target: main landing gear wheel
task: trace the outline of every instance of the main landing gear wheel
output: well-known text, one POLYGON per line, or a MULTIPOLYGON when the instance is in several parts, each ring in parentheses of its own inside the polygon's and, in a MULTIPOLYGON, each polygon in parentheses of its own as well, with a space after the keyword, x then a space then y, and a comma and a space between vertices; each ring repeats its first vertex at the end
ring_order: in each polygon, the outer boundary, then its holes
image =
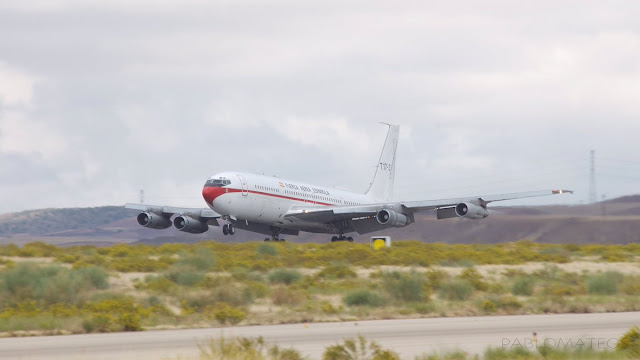
POLYGON ((286 241, 285 239, 273 238, 266 238, 265 237, 264 242, 276 241, 277 242, 282 242, 286 241))
POLYGON ((226 235, 234 235, 235 233, 235 226, 232 224, 224 224, 222 228, 223 234, 226 235))
POLYGON ((338 236, 340 237, 334 236, 331 238, 331 242, 344 241, 352 242, 355 240, 351 237, 346 237, 343 235, 338 236))

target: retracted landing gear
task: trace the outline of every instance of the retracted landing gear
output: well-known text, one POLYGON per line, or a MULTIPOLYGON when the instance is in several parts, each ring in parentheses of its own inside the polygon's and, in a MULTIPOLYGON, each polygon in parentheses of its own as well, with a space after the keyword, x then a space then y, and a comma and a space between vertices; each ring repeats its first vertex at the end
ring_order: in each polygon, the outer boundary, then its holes
POLYGON ((341 236, 334 236, 331 238, 331 242, 344 241, 352 242, 355 240, 351 237, 346 237, 343 235, 339 235, 341 236))
POLYGON ((222 228, 223 234, 226 235, 234 235, 235 233, 235 226, 232 224, 224 224, 222 228))

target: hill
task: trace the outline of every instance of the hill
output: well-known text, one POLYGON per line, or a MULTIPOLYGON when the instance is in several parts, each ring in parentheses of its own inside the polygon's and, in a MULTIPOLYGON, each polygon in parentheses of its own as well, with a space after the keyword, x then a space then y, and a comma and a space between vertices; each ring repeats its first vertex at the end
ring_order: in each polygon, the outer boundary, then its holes
MULTIPOLYGON (((416 214, 416 223, 404 228, 389 229, 383 233, 397 239, 413 239, 428 242, 457 243, 496 243, 528 239, 539 242, 554 243, 600 243, 623 244, 640 242, 640 194, 610 200, 594 204, 570 206, 502 207, 493 208, 497 213, 484 220, 478 221, 460 219, 436 220, 433 211, 416 214)), ((193 243, 208 239, 224 242, 241 242, 263 240, 263 235, 238 230, 235 236, 223 236, 219 228, 213 228, 205 234, 193 235, 180 232, 172 228, 164 230, 148 229, 138 226, 135 219, 138 212, 115 206, 106 207, 33 210, 0 215, 0 244, 12 243, 19 244, 34 241, 41 241, 62 245, 89 244, 105 246, 116 243, 139 243, 158 244, 170 242, 193 243)), ((325 243, 330 236, 322 234, 303 234, 298 237, 289 237, 288 241, 325 243)), ((369 235, 355 236, 357 242, 368 242, 369 235)))

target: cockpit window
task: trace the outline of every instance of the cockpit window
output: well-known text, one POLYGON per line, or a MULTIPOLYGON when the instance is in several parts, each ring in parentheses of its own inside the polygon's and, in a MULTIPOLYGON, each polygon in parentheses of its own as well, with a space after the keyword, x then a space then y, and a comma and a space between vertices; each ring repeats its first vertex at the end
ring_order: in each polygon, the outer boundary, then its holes
POLYGON ((205 183, 205 187, 221 187, 232 184, 231 183, 231 181, 227 179, 210 179, 205 183))

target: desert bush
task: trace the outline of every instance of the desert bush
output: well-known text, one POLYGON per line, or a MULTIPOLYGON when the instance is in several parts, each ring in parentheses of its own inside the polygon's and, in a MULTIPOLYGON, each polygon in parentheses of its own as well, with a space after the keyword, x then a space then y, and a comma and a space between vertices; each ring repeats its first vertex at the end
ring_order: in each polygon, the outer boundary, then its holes
POLYGON ((503 309, 509 311, 517 310, 521 308, 522 308, 523 305, 514 297, 510 296, 504 296, 499 298, 498 302, 498 306, 503 309))
POLYGON ((102 314, 92 316, 88 319, 83 320, 82 325, 83 329, 88 333, 99 332, 103 333, 106 332, 114 331, 114 320, 111 316, 102 314))
POLYGON ((163 275, 159 276, 150 275, 145 278, 145 282, 143 287, 151 291, 165 293, 169 293, 176 285, 176 283, 171 281, 167 277, 163 275))
POLYGON ((460 279, 466 280, 472 285, 474 289, 481 291, 488 291, 489 285, 485 280, 483 276, 473 267, 469 267, 463 271, 459 276, 460 279))
POLYGON ((512 286, 511 291, 513 295, 524 296, 531 296, 533 293, 534 285, 535 283, 533 277, 517 277, 514 282, 512 286))
POLYGON ((111 260, 109 268, 121 272, 157 272, 168 269, 171 264, 167 262, 150 258, 146 256, 122 256, 111 260))
POLYGON ((436 309, 433 303, 429 302, 430 303, 419 303, 414 305, 413 308, 416 313, 421 314, 427 314, 435 312, 436 309))
POLYGON ((77 304, 83 300, 83 295, 93 290, 108 288, 107 273, 102 268, 92 267, 75 270, 56 265, 39 266, 28 263, 21 263, 12 268, 0 272, 0 306, 7 306, 32 300, 43 306, 59 303, 77 304))
POLYGON ((247 286, 242 284, 235 283, 233 284, 229 284, 225 286, 220 286, 213 289, 211 293, 211 298, 218 302, 222 302, 231 304, 236 306, 245 305, 251 302, 255 299, 254 295, 251 291, 247 290, 247 286))
POLYGON ((100 331, 138 331, 142 330, 141 319, 149 316, 151 312, 135 302, 132 297, 116 294, 106 294, 103 297, 86 303, 83 308, 85 312, 91 314, 92 318, 89 322, 84 323, 85 330, 89 330, 93 326, 100 331))
POLYGON ((59 252, 59 248, 57 246, 43 243, 44 242, 34 242, 26 244, 22 247, 17 250, 16 256, 25 257, 53 257, 59 252))
POLYGON ((628 331, 619 339, 618 344, 616 349, 623 352, 631 358, 640 358, 640 328, 635 326, 628 331))
POLYGON ((223 302, 221 302, 212 306, 210 305, 205 308, 204 312, 207 317, 215 319, 219 322, 223 324, 228 323, 235 325, 242 321, 246 317, 246 313, 242 309, 235 307, 223 302))
POLYGON ((624 279, 620 285, 620 291, 628 295, 640 295, 640 278, 637 276, 631 276, 627 275, 624 279))
POLYGON ((205 281, 206 277, 204 273, 197 271, 190 270, 177 268, 172 267, 165 276, 168 279, 175 284, 188 287, 192 287, 201 284, 205 281))
POLYGON ((488 360, 511 360, 515 359, 522 360, 536 360, 541 359, 539 355, 528 350, 522 346, 516 346, 507 349, 503 347, 497 348, 491 347, 485 350, 484 354, 483 359, 488 360))
POLYGON ((371 306, 375 307, 384 305, 384 299, 376 292, 365 289, 360 290, 356 290, 349 293, 343 299, 345 303, 350 306, 371 306))
POLYGON ((624 277, 623 275, 617 272, 609 271, 602 274, 599 274, 588 276, 586 280, 587 290, 589 294, 614 295, 618 293, 618 288, 624 277))
POLYGON ((277 345, 270 345, 266 344, 262 337, 256 338, 238 338, 226 339, 223 337, 217 339, 213 339, 203 344, 198 345, 201 360, 217 360, 221 359, 228 360, 301 360, 306 359, 297 350, 290 348, 281 348, 277 345))
POLYGON ((374 341, 369 341, 361 335, 356 339, 345 339, 342 344, 338 344, 327 347, 324 352, 322 359, 325 360, 399 360, 400 358, 398 354, 390 350, 384 349, 377 343, 374 341))
POLYGON ((320 309, 323 313, 330 314, 335 314, 339 313, 342 307, 338 308, 334 307, 330 302, 326 301, 321 304, 320 309))
POLYGON ((494 301, 487 299, 482 302, 481 307, 482 310, 487 313, 493 313, 497 311, 498 307, 496 303, 494 301))
POLYGON ((428 298, 431 293, 425 278, 422 274, 413 271, 409 273, 396 272, 383 272, 382 277, 382 285, 391 298, 399 301, 416 302, 421 302, 428 298))
POLYGON ((292 289, 291 288, 279 285, 271 289, 271 298, 274 304, 280 306, 285 305, 294 306, 299 304, 303 301, 305 297, 303 293, 298 290, 292 289))
POLYGON ((303 275, 299 271, 291 269, 277 269, 269 274, 269 281, 273 283, 279 283, 289 285, 301 279, 303 275))
POLYGON ((267 243, 262 243, 257 247, 256 251, 259 256, 278 256, 279 252, 275 245, 267 243))
POLYGON ((314 275, 318 278, 327 279, 335 279, 356 278, 357 276, 356 272, 352 270, 350 266, 346 263, 341 262, 339 263, 333 263, 323 268, 323 269, 314 275))
POLYGON ((441 283, 448 277, 447 272, 440 270, 433 269, 426 272, 426 275, 429 282, 430 287, 434 289, 439 288, 441 283))
POLYGON ((459 279, 455 279, 453 280, 447 281, 440 284, 439 291, 439 297, 443 299, 450 300, 460 301, 468 299, 471 295, 473 291, 473 287, 467 280, 459 279))
POLYGON ((243 293, 245 298, 253 300, 259 298, 263 298, 269 294, 269 287, 265 284, 260 282, 254 281, 246 281, 244 284, 245 287, 243 293))
POLYGON ((206 248, 202 247, 197 247, 193 249, 193 252, 182 252, 179 257, 175 264, 176 268, 187 269, 191 269, 195 271, 201 272, 205 272, 210 271, 216 267, 217 263, 213 255, 212 251, 206 248))

